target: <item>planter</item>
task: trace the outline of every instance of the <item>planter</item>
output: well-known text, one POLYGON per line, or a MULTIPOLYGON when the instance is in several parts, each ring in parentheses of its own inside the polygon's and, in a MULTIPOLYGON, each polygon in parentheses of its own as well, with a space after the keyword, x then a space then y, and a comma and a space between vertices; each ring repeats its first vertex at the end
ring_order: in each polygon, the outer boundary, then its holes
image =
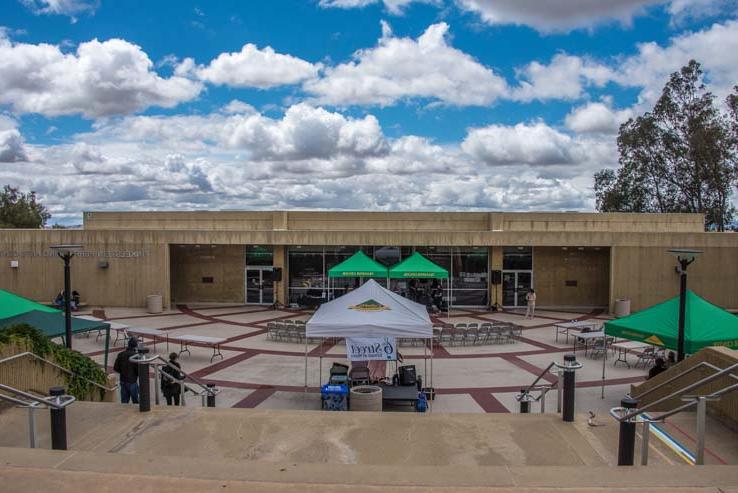
POLYGON ((163 313, 163 300, 162 295, 148 295, 147 298, 147 309, 148 313, 154 314, 163 313))
POLYGON ((381 387, 375 386, 357 386, 350 389, 350 411, 382 411, 382 391, 381 387))
POLYGON ((619 318, 630 315, 631 311, 631 299, 616 299, 615 301, 614 314, 616 318, 619 318))

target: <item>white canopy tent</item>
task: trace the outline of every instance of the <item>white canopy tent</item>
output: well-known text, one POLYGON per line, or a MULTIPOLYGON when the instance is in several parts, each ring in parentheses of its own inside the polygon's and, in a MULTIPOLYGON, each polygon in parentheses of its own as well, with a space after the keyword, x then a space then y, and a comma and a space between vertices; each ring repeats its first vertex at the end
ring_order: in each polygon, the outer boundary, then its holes
POLYGON ((308 338, 325 337, 337 338, 356 337, 387 337, 425 339, 431 339, 431 365, 430 382, 432 386, 433 364, 433 324, 424 305, 412 301, 383 287, 375 280, 371 279, 360 287, 336 299, 323 304, 319 308, 306 324, 305 363, 305 389, 307 393, 308 381, 308 338))

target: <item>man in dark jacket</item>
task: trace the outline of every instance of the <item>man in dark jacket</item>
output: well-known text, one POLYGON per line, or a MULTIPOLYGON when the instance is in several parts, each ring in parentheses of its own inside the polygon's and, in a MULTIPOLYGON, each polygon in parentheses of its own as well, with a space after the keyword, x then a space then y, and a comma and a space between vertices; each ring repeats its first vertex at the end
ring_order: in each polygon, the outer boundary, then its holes
POLYGON ((132 337, 128 340, 127 349, 117 355, 114 365, 114 370, 120 374, 121 403, 128 403, 130 399, 136 405, 139 401, 138 372, 138 365, 130 361, 130 357, 136 354, 138 345, 135 337, 132 337))

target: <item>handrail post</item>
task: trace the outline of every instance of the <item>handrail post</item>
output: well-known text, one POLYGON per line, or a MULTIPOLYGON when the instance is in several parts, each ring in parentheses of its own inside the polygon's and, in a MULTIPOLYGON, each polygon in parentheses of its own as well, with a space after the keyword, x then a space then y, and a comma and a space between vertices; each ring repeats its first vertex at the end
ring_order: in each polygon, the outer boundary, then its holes
POLYGON ((557 413, 562 413, 562 395, 563 371, 559 368, 557 375, 556 390, 557 388, 557 413))
MULTIPOLYGON (((67 450, 67 438, 66 415, 66 410, 63 406, 59 408, 50 408, 51 434, 52 450, 67 450)), ((52 387, 49 391, 50 396, 55 397, 56 402, 60 404, 61 400, 60 397, 66 394, 64 387, 52 387)))
MULTIPOLYGON (((620 421, 618 451, 618 466, 630 466, 634 465, 636 426, 635 418, 620 421)), ((625 398, 621 400, 621 406, 625 411, 637 408, 637 400, 630 398, 625 398)))
POLYGON ((642 437, 641 446, 641 465, 645 467, 648 463, 649 446, 650 430, 650 421, 646 420, 643 423, 642 437))
POLYGON ((695 465, 704 465, 705 442, 706 422, 707 399, 703 396, 696 397, 697 403, 696 420, 697 447, 695 465))
POLYGON ((36 413, 35 415, 36 406, 32 404, 28 406, 29 416, 28 414, 29 423, 29 442, 30 448, 36 448, 37 445, 36 440, 36 413))
POLYGON ((563 414, 562 412, 563 421, 568 422, 574 422, 575 402, 575 378, 576 356, 573 354, 568 354, 564 356, 563 394, 563 414))
POLYGON ((149 352, 149 348, 143 347, 138 349, 138 353, 141 359, 139 359, 138 364, 139 394, 139 412, 149 412, 151 408, 151 402, 149 374, 149 360, 145 357, 149 352))
POLYGON ((539 400, 540 398, 540 413, 543 414, 545 413, 545 408, 546 396, 548 389, 544 389, 541 394, 539 400))
POLYGON ((155 401, 155 405, 160 405, 160 376, 159 371, 160 373, 161 366, 155 363, 153 364, 154 370, 154 387, 155 401))
POLYGON ((520 404, 519 408, 521 414, 525 414, 530 413, 530 404, 532 399, 526 389, 521 389, 520 394, 518 394, 517 398, 520 404))
POLYGON ((181 388, 180 399, 180 405, 183 407, 187 406, 186 405, 186 390, 185 379, 181 379, 183 380, 178 380, 178 384, 179 383, 181 388))
POLYGON ((207 407, 216 407, 216 396, 214 391, 215 387, 215 384, 209 383, 207 386, 209 390, 207 397, 207 407))

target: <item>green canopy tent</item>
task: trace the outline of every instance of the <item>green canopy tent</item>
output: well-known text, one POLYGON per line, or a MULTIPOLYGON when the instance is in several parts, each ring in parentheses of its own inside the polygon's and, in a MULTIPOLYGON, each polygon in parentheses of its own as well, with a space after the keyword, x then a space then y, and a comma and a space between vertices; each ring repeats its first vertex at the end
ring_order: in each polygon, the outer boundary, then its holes
MULTIPOLYGON (((697 295, 689 289, 686 293, 685 306, 684 341, 685 352, 693 354, 703 348, 711 346, 725 346, 734 349, 738 348, 738 317, 723 309, 710 303, 697 295)), ((628 316, 605 322, 604 327, 605 335, 641 342, 677 351, 678 341, 678 329, 680 297, 677 296, 628 316)), ((603 362, 603 390, 604 388, 604 360, 603 362)))
MULTIPOLYGON (((409 257, 395 265, 389 269, 389 278, 394 279, 449 279, 449 274, 447 270, 433 262, 418 252, 415 252, 409 257)), ((449 299, 447 305, 447 317, 450 316, 450 307, 452 303, 453 295, 452 285, 448 281, 449 293, 449 299)))
MULTIPOLYGON (((0 290, 0 328, 18 324, 28 324, 43 332, 48 338, 65 337, 65 314, 59 310, 40 304, 4 290, 0 290)), ((107 370, 109 346, 109 335, 110 325, 104 322, 94 321, 72 317, 72 333, 79 333, 94 330, 106 330, 105 349, 105 358, 104 365, 107 370)))
POLYGON ((359 250, 353 255, 344 261, 330 269, 328 273, 329 281, 329 298, 330 300, 331 283, 331 279, 336 278, 388 278, 388 269, 378 262, 366 255, 363 251, 359 250))

